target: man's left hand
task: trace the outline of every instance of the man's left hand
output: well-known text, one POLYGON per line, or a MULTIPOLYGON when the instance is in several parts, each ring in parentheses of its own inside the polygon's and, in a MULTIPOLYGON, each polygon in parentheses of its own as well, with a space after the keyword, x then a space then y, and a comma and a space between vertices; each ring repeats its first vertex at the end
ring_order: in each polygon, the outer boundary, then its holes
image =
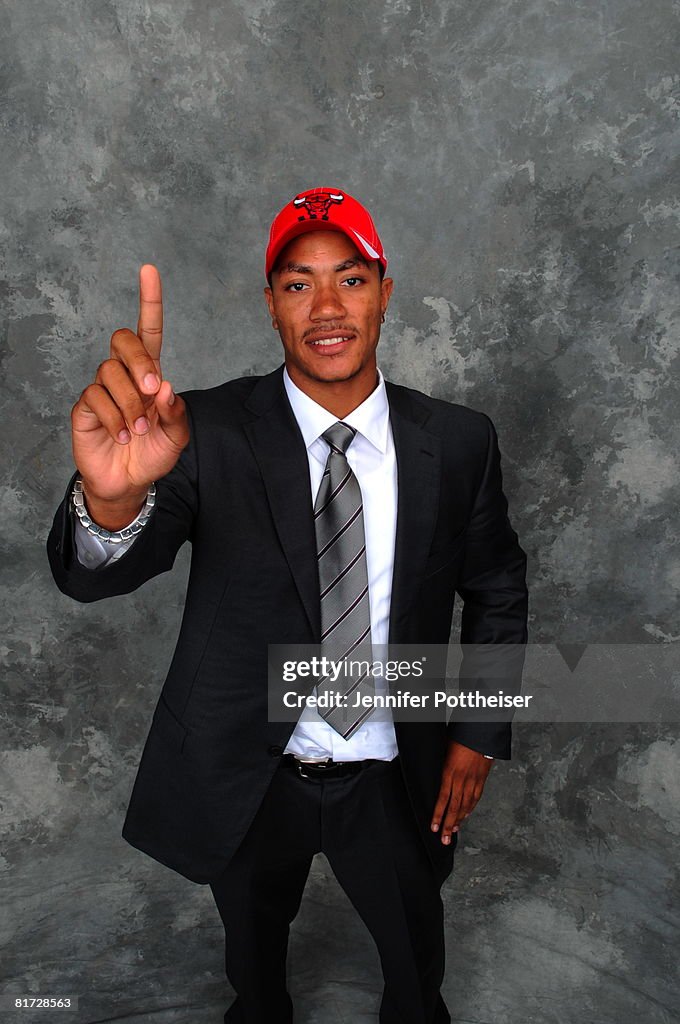
POLYGON ((493 760, 455 741, 450 740, 443 768, 441 784, 431 823, 432 832, 440 832, 442 844, 447 845, 451 844, 451 833, 459 831, 460 824, 472 811, 481 797, 486 779, 490 770, 493 760))

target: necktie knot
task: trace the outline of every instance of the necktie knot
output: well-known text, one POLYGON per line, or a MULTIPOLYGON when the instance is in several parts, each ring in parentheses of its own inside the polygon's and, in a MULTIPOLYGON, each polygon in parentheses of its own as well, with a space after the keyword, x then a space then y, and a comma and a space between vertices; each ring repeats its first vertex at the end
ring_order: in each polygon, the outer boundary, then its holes
POLYGON ((345 455, 350 445, 356 434, 356 430, 342 421, 338 421, 321 434, 323 438, 334 452, 345 455))

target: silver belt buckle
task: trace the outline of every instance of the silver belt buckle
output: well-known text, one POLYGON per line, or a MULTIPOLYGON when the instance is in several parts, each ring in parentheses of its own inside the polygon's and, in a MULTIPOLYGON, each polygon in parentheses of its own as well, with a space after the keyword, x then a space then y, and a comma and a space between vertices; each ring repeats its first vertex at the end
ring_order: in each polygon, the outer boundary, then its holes
POLYGON ((301 778, 310 779, 312 776, 304 772, 304 765, 309 765, 322 768, 328 767, 333 758, 327 757, 322 759, 302 758, 295 755, 296 767, 301 778))

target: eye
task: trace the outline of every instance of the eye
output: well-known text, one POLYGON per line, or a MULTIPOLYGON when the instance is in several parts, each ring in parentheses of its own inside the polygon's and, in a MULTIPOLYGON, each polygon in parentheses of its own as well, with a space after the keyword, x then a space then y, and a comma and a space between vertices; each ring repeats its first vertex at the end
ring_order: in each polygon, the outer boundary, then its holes
POLYGON ((354 276, 346 279, 342 282, 350 287, 355 287, 363 282, 364 278, 358 276, 354 276))
POLYGON ((298 293, 306 287, 308 286, 303 282, 292 282, 285 286, 285 291, 294 292, 298 293))

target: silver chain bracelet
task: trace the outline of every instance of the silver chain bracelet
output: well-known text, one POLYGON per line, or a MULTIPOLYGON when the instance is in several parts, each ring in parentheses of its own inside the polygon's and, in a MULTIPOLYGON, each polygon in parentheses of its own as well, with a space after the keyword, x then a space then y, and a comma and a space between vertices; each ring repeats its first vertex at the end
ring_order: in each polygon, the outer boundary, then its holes
POLYGON ((89 533, 105 543, 118 544, 139 534, 148 522, 156 502, 156 485, 152 482, 149 487, 144 505, 134 520, 125 527, 117 531, 109 531, 95 523, 89 515, 85 504, 82 479, 78 477, 75 481, 72 496, 72 504, 80 523, 86 528, 89 533))

